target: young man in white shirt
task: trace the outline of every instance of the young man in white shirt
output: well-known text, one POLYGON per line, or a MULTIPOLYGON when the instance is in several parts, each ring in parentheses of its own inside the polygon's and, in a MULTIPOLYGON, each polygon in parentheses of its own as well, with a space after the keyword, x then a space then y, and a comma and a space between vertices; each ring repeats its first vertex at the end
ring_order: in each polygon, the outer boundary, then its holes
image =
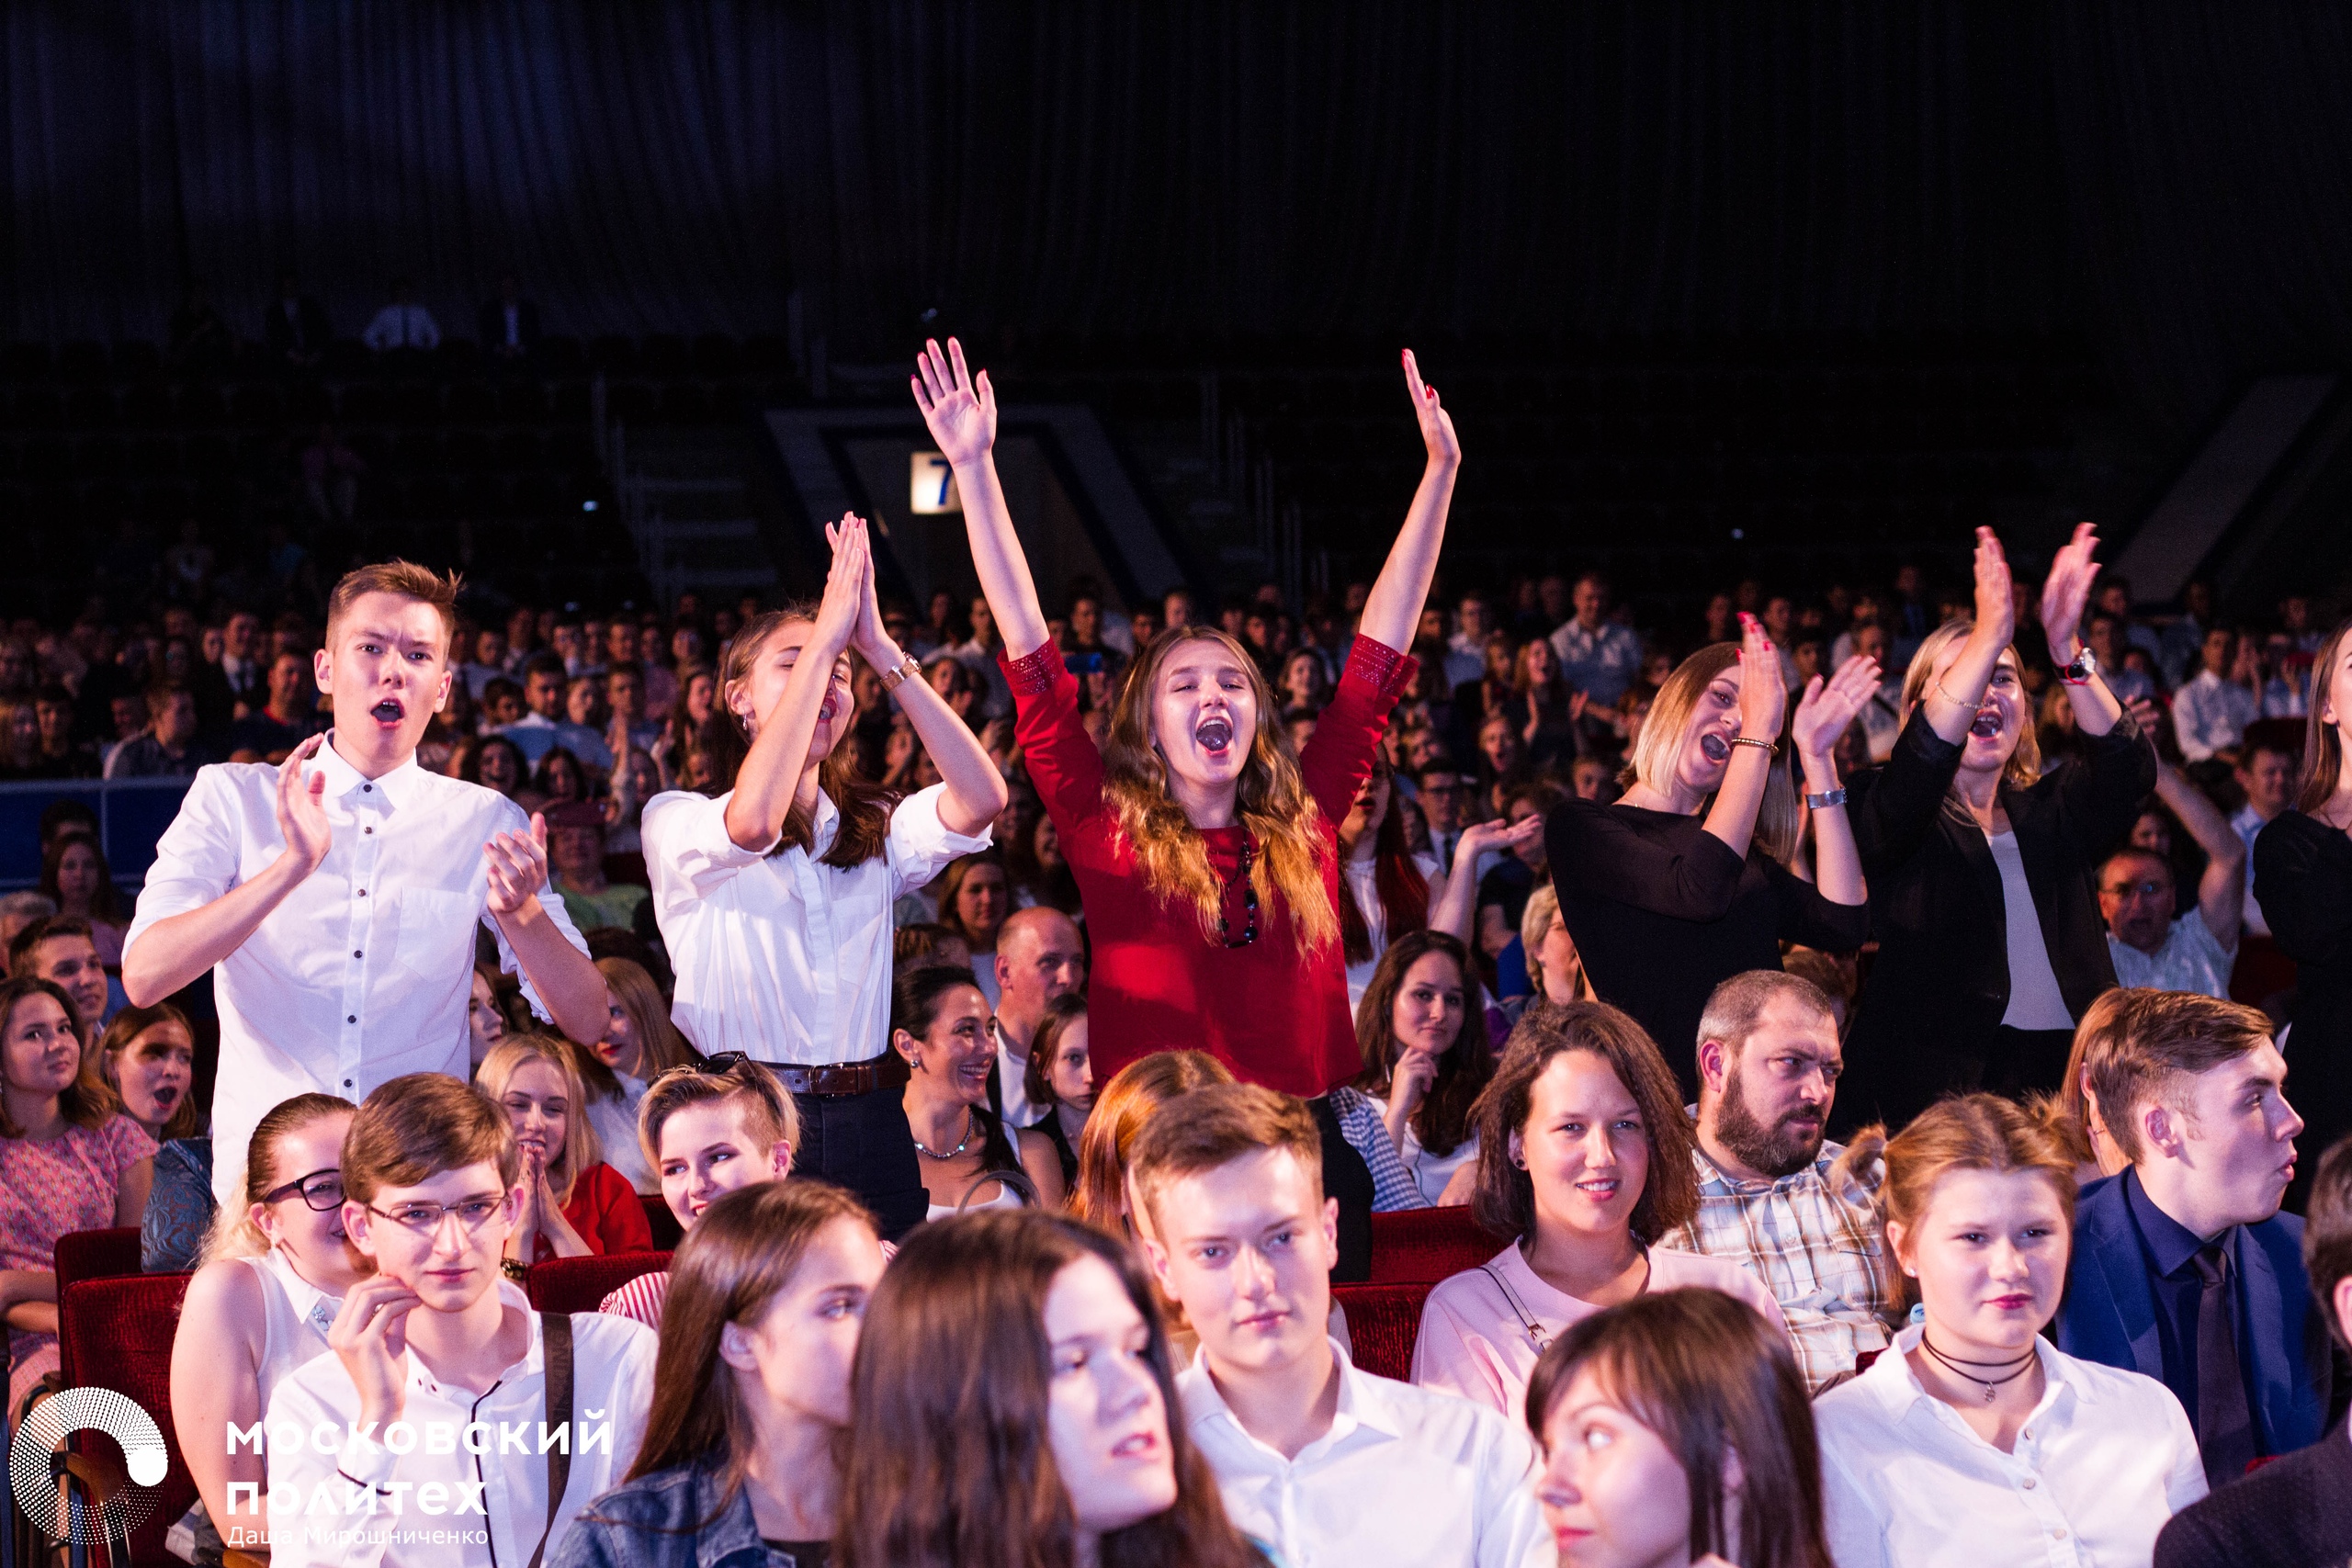
POLYGON ((328 1335, 330 1350, 292 1373, 273 1392, 265 1427, 271 1559, 282 1568, 334 1563, 339 1568, 493 1568, 553 1562, 574 1516, 628 1472, 650 1407, 657 1337, 640 1324, 605 1314, 537 1314, 503 1269, 502 1252, 522 1201, 519 1155, 505 1114, 460 1080, 427 1072, 396 1079, 372 1092, 354 1118, 343 1147, 344 1223, 351 1241, 378 1269, 346 1294, 328 1335))
MULTIPOLYGON (((315 656, 316 682, 332 697, 334 728, 299 746, 282 765, 231 764, 203 768, 161 840, 124 947, 123 984, 133 1003, 151 1006, 214 968, 222 1040, 212 1129, 220 1148, 241 1149, 262 1115, 283 1099, 311 1090, 358 1100, 390 1078, 418 1070, 466 1076, 476 927, 492 924, 504 967, 518 968, 534 1008, 577 1041, 600 1039, 605 1021, 605 985, 548 882, 545 829, 496 792, 423 771, 416 746, 447 694, 456 581, 397 561, 355 570, 329 596, 327 647, 315 656)), ((215 1196, 232 1202, 238 1160, 217 1162, 215 1196)))
POLYGON ((1228 1515, 1246 1534, 1270 1544, 1290 1567, 1549 1568, 1555 1557, 1531 1490, 1534 1456, 1530 1437, 1498 1415, 1454 1397, 1360 1372, 1329 1335, 1329 1272, 1337 1258, 1337 1203, 1323 1194, 1320 1134, 1306 1103, 1259 1086, 1224 1085, 1196 1090, 1162 1109, 1138 1137, 1129 1172, 1149 1223, 1146 1247, 1160 1286, 1181 1303, 1200 1341, 1197 1359, 1177 1381, 1186 1423, 1216 1475, 1228 1515))
POLYGON ((1000 993, 990 1029, 996 1046, 997 1066, 989 1090, 991 1106, 1011 1128, 1037 1126, 1051 1111, 1030 1103, 1025 1088, 1030 1045, 1054 998, 1083 987, 1086 976, 1085 947, 1076 923, 1057 909, 1039 906, 1015 911, 1001 926, 993 960, 1000 993))
POLYGON ((2222 626, 2206 630, 2200 647, 2201 669, 2174 694, 2171 716, 2183 755, 2188 761, 2201 761, 2241 744, 2245 728, 2259 716, 2259 668, 2239 668, 2239 641, 2236 633, 2222 626))

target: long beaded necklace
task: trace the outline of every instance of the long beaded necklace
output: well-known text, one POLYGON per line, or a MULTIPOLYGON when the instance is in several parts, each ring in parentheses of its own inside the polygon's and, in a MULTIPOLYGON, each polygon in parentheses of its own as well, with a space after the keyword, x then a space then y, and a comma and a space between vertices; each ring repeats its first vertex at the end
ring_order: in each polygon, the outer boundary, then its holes
POLYGON ((1220 911, 1219 934, 1227 949, 1244 947, 1254 942, 1259 934, 1259 898, 1250 875, 1255 848, 1245 836, 1239 857, 1238 877, 1243 891, 1246 923, 1244 933, 1238 942, 1231 937, 1228 919, 1220 911))
POLYGON ((1923 1332, 1920 1344, 1929 1356, 1955 1374, 1984 1388, 1985 1403, 1993 1403, 1999 1387, 2024 1375, 2038 1359, 2038 1352, 2030 1347, 2015 1361, 1970 1361, 1950 1357, 1937 1348, 1923 1332), (1964 1369, 1969 1367, 1996 1368, 2012 1367, 2017 1369, 1999 1378, 1988 1381, 1964 1369))
POLYGON ((913 1140, 913 1145, 918 1153, 936 1161, 944 1161, 955 1158, 967 1152, 977 1133, 977 1118, 973 1111, 967 1107, 967 1128, 962 1139, 954 1148, 944 1153, 933 1151, 917 1139, 913 1140))

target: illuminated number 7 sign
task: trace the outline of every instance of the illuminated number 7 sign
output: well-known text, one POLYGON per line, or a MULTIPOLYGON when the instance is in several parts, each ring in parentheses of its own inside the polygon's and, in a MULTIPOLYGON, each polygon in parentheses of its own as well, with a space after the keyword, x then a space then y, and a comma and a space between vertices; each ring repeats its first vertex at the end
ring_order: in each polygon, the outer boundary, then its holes
POLYGON ((911 456, 910 501, 910 512, 919 514, 953 513, 963 510, 951 463, 937 451, 917 451, 911 456))

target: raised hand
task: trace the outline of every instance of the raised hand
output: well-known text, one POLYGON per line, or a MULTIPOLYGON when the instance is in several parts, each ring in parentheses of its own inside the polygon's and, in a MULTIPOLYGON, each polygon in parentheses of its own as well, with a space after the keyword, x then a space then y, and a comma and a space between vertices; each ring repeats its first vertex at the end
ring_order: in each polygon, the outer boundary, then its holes
POLYGON ((351 1378, 359 1397, 359 1419, 379 1423, 379 1428, 399 1419, 404 1406, 406 1366, 405 1320, 410 1312, 423 1303, 420 1297, 389 1275, 376 1274, 361 1280, 347 1292, 328 1333, 329 1345, 351 1378))
POLYGON ((1883 677, 1876 660, 1859 655, 1849 659, 1828 681, 1817 675, 1809 682, 1792 721, 1792 740, 1800 756, 1826 757, 1832 752, 1837 742, 1880 686, 1883 677))
POLYGON ((959 342, 951 335, 944 356, 936 340, 927 340, 925 352, 917 358, 917 375, 910 379, 914 395, 936 446, 954 468, 976 462, 992 448, 999 419, 992 389, 985 369, 975 378, 969 372, 959 342))
POLYGON ((1470 825, 1463 829, 1455 848, 1454 855, 1457 865, 1474 864, 1476 856, 1490 852, 1510 852, 1541 840, 1544 823, 1543 814, 1531 814, 1517 824, 1510 824, 1499 818, 1492 818, 1470 825))
POLYGON ((534 901, 548 881, 547 829, 543 814, 533 814, 528 832, 503 831, 493 836, 484 844, 483 854, 489 883, 487 907, 495 917, 514 914, 534 901))
POLYGON ((1760 621, 1751 615, 1741 613, 1742 644, 1738 656, 1738 706, 1741 736, 1777 744, 1788 697, 1776 651, 1760 621))
POLYGON ((840 525, 845 532, 854 523, 861 537, 862 581, 857 617, 851 634, 850 646, 878 672, 896 666, 904 656, 884 628, 879 607, 869 525, 849 513, 840 525))
POLYGON ((1422 381, 1415 355, 1408 348, 1402 353, 1402 364, 1408 387, 1430 462, 1453 468, 1461 461, 1461 447, 1448 413, 1442 408, 1436 389, 1422 381))
POLYGON ((2062 664, 2068 663, 2098 570, 2095 556, 2098 542, 2093 523, 2080 523, 2069 542, 2055 554, 2040 602, 2040 616, 2053 659, 2062 664))
POLYGON ((289 854, 299 857, 308 870, 314 870, 331 849, 332 829, 322 806, 324 773, 315 773, 305 781, 300 764, 316 754, 326 738, 321 735, 308 738, 296 746, 280 766, 276 804, 277 822, 289 854))
POLYGON ((853 513, 848 513, 837 524, 827 524, 826 536, 833 556, 815 623, 816 637, 802 657, 820 657, 828 665, 851 645, 871 591, 866 575, 869 560, 865 524, 853 513))
POLYGON ((1990 527, 1978 527, 1973 563, 1974 583, 1974 626, 1988 629, 1987 636, 1997 633, 1997 646, 2006 647, 2014 638, 2015 604, 2011 571, 1999 541, 1990 527))

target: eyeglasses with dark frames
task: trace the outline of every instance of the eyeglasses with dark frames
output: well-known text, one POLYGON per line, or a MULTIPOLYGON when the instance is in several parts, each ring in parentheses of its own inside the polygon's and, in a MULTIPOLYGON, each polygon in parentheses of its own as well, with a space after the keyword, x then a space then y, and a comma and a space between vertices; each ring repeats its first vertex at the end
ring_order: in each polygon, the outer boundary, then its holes
POLYGON ((339 1168, 330 1168, 310 1173, 280 1186, 264 1194, 262 1201, 270 1205, 299 1194, 307 1206, 317 1212, 327 1212, 340 1207, 345 1201, 345 1190, 339 1168))

